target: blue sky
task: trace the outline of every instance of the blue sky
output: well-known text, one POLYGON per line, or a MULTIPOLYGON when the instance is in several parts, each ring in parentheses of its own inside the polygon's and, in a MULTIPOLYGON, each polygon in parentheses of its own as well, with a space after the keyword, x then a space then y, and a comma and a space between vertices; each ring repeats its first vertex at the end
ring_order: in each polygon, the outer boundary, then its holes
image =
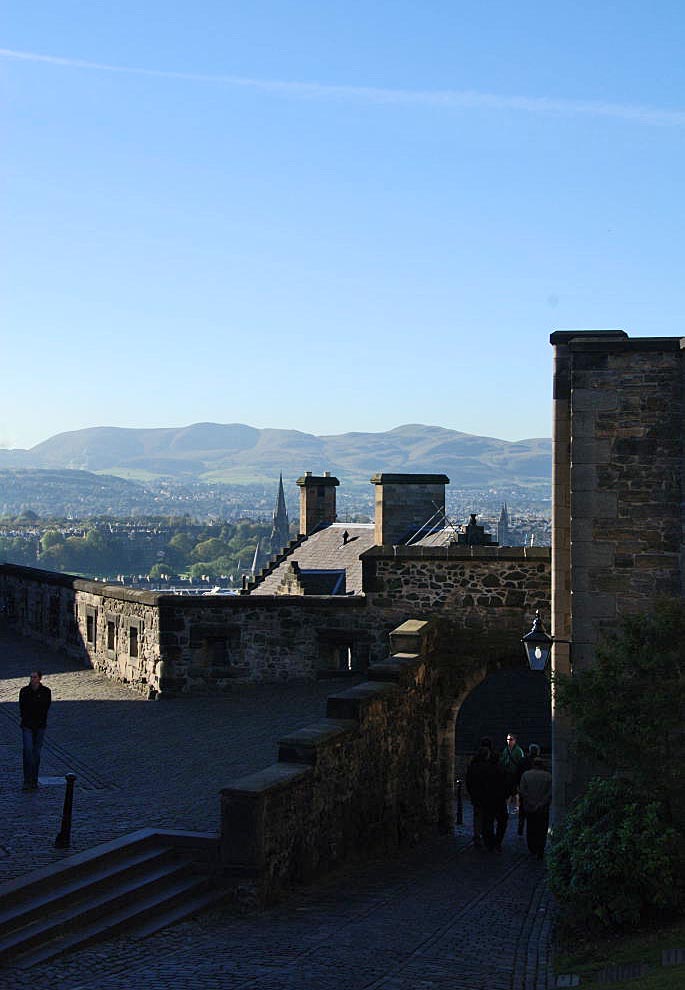
POLYGON ((551 434, 551 330, 569 328, 621 328, 636 336, 683 335, 685 304, 683 271, 685 102, 684 7, 674 2, 469 3, 444 0, 355 2, 122 0, 114 4, 69 0, 13 1, 6 10, 0 39, 3 100, 2 213, 2 390, 0 394, 0 445, 28 447, 60 431, 93 426, 178 426, 200 421, 238 422, 324 434, 385 429, 414 421, 513 440, 551 434))

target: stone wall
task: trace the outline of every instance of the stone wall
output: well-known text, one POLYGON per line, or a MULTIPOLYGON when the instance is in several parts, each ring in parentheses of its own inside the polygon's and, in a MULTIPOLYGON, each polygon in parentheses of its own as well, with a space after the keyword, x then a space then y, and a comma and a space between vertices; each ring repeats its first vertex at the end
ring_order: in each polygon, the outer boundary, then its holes
POLYGON ((0 566, 0 598, 5 616, 22 633, 42 640, 150 696, 222 690, 242 681, 271 681, 312 677, 341 670, 332 668, 344 647, 351 669, 366 669, 369 662, 386 655, 388 627, 371 614, 363 597, 211 596, 195 597, 144 592, 16 565, 4 564, 0 566))
POLYGON ((0 600, 4 617, 23 634, 46 642, 117 680, 125 681, 145 694, 153 693, 157 687, 159 652, 159 612, 154 594, 76 578, 72 576, 3 563, 0 567, 0 600))
MULTIPOLYGON (((683 596, 683 516, 685 419, 683 343, 680 338, 628 338, 624 332, 568 332, 552 333, 551 341, 555 348, 554 406, 553 633, 556 640, 553 652, 554 671, 566 674, 594 664, 598 640, 627 613, 649 609, 658 595, 683 596)), ((574 731, 562 712, 554 712, 554 752, 557 806, 560 810, 581 787, 569 749, 574 731)))
POLYGON ((177 693, 202 689, 211 683, 222 690, 236 680, 269 681, 316 677, 317 673, 332 672, 329 659, 332 654, 330 647, 335 642, 349 644, 354 668, 365 668, 370 660, 382 656, 387 647, 386 630, 379 630, 362 597, 316 597, 279 595, 188 598, 181 596, 159 596, 161 650, 165 663, 162 690, 177 693))
POLYGON ((546 548, 528 548, 468 547, 452 545, 443 548, 399 547, 389 553, 388 548, 375 547, 363 553, 363 586, 371 609, 381 613, 395 625, 409 614, 426 619, 439 619, 443 628, 442 648, 454 652, 477 654, 487 662, 520 651, 520 637, 529 629, 536 610, 548 617, 550 606, 550 550, 546 548))
POLYGON ((681 557, 683 542, 683 362, 680 338, 630 339, 624 336, 554 336, 551 340, 567 351, 565 374, 558 376, 557 391, 566 397, 569 426, 568 487, 570 495, 570 526, 568 536, 571 607, 570 638, 573 644, 572 662, 577 666, 593 662, 596 641, 602 630, 613 626, 620 615, 650 607, 656 596, 682 594, 681 557))
POLYGON ((326 718, 280 740, 279 762, 263 771, 238 780, 222 791, 222 861, 228 871, 241 872, 259 900, 271 900, 290 884, 319 874, 351 857, 417 840, 426 830, 449 826, 444 807, 451 797, 441 763, 440 728, 442 721, 440 667, 433 652, 434 636, 428 623, 408 621, 391 635, 392 655, 384 663, 371 666, 368 681, 328 698, 326 718))
POLYGON ((549 551, 543 548, 464 548, 434 549, 402 547, 395 552, 375 547, 363 556, 364 596, 318 596, 297 594, 189 597, 140 591, 14 565, 0 565, 0 594, 8 617, 23 633, 41 638, 150 696, 229 688, 239 681, 276 681, 291 678, 311 678, 347 668, 360 670, 386 656, 388 632, 411 614, 425 620, 440 618, 443 629, 442 650, 474 654, 488 662, 518 653, 520 637, 529 626, 536 609, 549 609, 549 551))

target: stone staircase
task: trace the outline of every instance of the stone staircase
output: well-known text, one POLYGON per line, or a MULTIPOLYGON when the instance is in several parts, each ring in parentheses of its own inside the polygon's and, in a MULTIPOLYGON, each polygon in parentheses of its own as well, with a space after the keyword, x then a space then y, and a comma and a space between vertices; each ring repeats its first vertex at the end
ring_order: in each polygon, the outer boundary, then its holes
POLYGON ((226 896, 226 890, 216 882, 218 843, 216 835, 168 830, 142 829, 0 886, 0 967, 11 965, 26 968, 122 931, 143 937, 207 907, 226 896))

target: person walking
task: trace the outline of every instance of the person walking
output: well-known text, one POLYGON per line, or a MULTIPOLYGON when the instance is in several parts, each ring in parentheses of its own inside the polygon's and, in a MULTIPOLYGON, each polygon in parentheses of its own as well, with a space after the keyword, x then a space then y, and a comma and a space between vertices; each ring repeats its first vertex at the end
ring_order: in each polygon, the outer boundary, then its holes
POLYGON ((524 773, 521 778, 519 790, 521 801, 525 810, 526 830, 526 838, 529 851, 539 859, 543 859, 549 824, 549 813, 552 796, 552 774, 545 769, 542 759, 538 756, 534 758, 532 768, 524 773))
POLYGON ((481 810, 482 843, 489 852, 501 853, 503 840, 508 824, 508 816, 506 804, 507 786, 506 776, 496 753, 484 746, 478 772, 478 791, 481 810))
POLYGON ((29 684, 20 689, 19 698, 23 747, 23 790, 35 790, 38 786, 38 777, 41 751, 47 723, 47 716, 51 701, 51 689, 42 684, 42 670, 31 671, 29 684))
POLYGON ((523 749, 518 745, 516 735, 510 731, 506 738, 506 745, 500 754, 500 763, 504 771, 507 783, 507 798, 510 804, 510 811, 513 815, 517 810, 517 793, 520 776, 520 766, 524 758, 523 749))
MULTIPOLYGON (((528 751, 520 765, 519 770, 519 787, 522 774, 532 768, 534 759, 540 756, 540 747, 534 743, 528 745, 528 751)), ((522 802, 519 799, 518 820, 518 836, 521 837, 524 835, 525 820, 525 810, 522 802)))
POLYGON ((467 791, 472 802, 473 818, 473 843, 476 848, 481 848, 483 844, 483 812, 484 802, 487 797, 487 780, 490 773, 485 765, 492 762, 492 740, 488 737, 481 737, 479 748, 471 760, 467 769, 465 782, 467 791))

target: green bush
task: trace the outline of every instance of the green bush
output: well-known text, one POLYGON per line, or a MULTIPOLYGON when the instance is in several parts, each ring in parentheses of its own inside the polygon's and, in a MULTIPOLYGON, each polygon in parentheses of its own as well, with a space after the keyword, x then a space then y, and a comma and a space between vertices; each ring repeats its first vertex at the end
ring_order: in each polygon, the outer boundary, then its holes
POLYGON ((683 789, 682 739, 675 736, 682 731, 685 706, 685 610, 681 599, 659 599, 648 613, 625 616, 615 631, 598 644, 596 662, 592 667, 575 672, 572 678, 555 676, 556 702, 572 716, 578 753, 609 771, 626 771, 650 794, 668 800, 683 789))
POLYGON ((645 800, 626 780, 595 778, 560 826, 555 829, 549 856, 549 884, 559 903, 562 919, 569 925, 590 929, 633 928, 655 915, 673 911, 683 904, 683 890, 679 867, 678 832, 668 824, 667 810, 661 802, 645 800))

